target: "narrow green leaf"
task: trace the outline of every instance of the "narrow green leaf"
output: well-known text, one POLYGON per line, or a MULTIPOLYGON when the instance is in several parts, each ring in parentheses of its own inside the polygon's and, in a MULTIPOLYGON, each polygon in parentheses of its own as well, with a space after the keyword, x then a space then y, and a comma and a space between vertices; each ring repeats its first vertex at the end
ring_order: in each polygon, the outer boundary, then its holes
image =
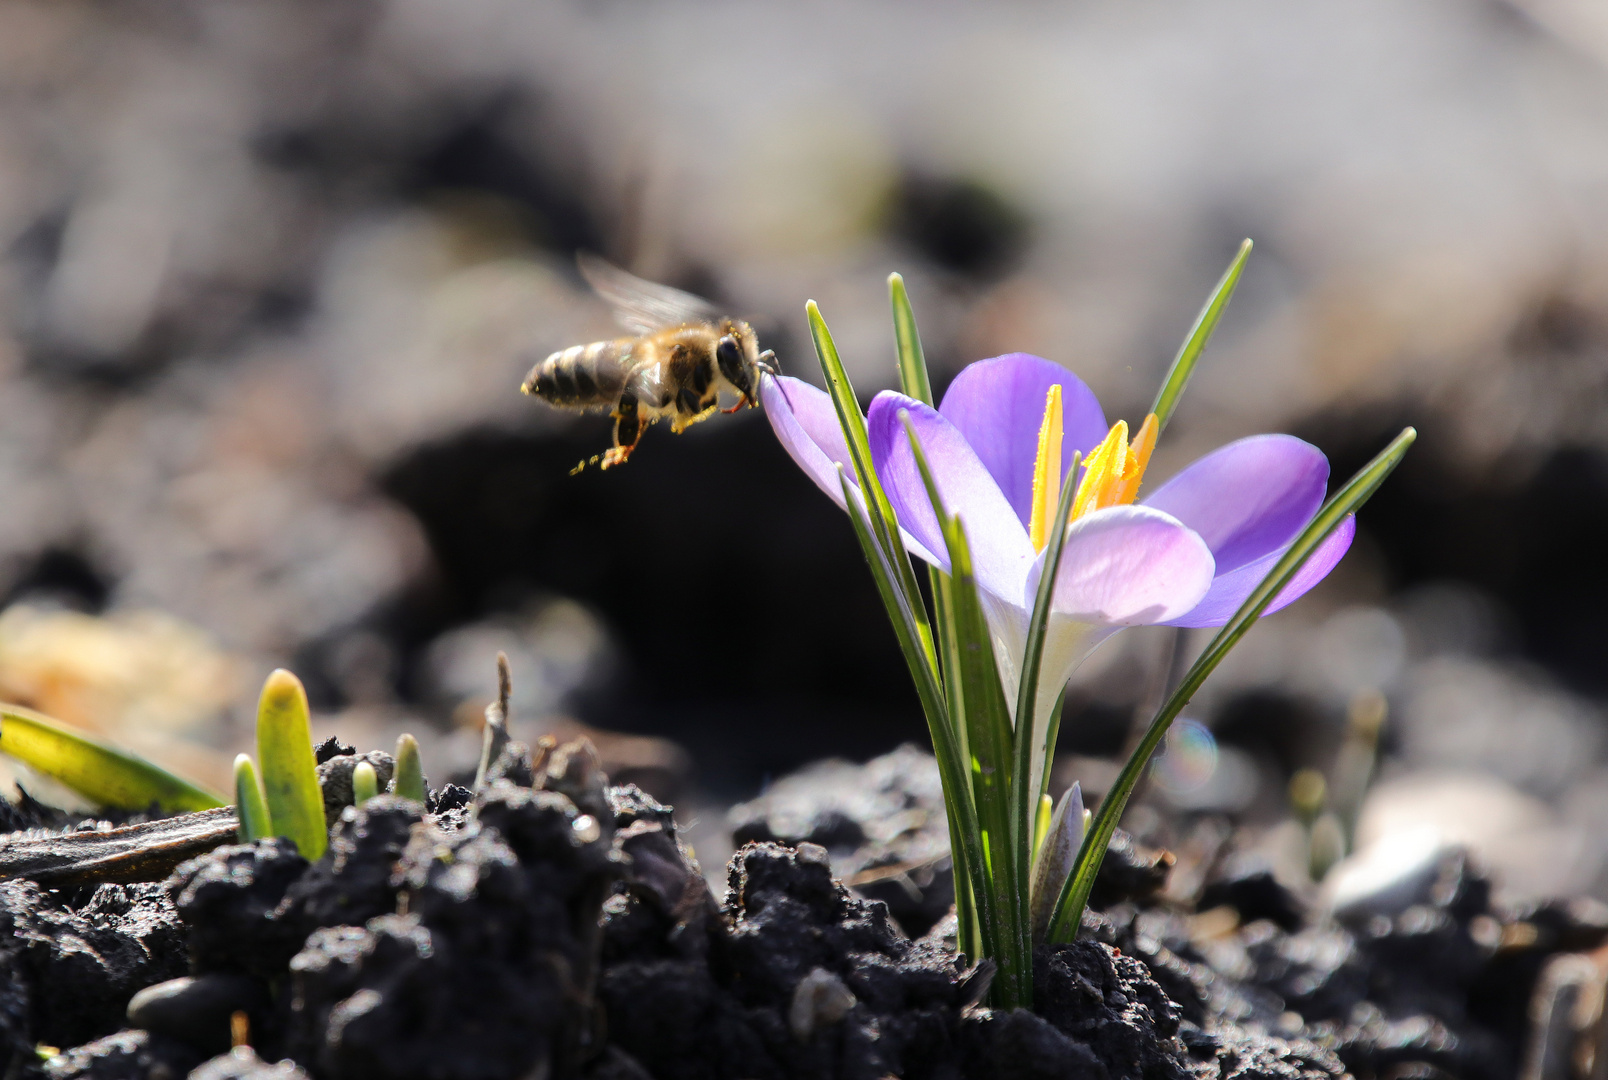
POLYGON ((865 422, 852 386, 818 307, 812 299, 805 306, 814 345, 830 395, 834 403, 859 485, 869 511, 870 525, 895 581, 913 615, 925 663, 936 671, 937 659, 933 635, 908 556, 904 550, 896 515, 876 474, 870 450, 865 422))
POLYGON ((414 736, 405 733, 398 737, 395 754, 395 768, 392 790, 398 796, 422 803, 427 801, 427 787, 422 767, 418 742, 414 736))
POLYGON ((234 775, 239 842, 246 843, 274 835, 263 788, 251 757, 243 753, 236 756, 234 763, 234 775))
MULTIPOLYGON (((853 529, 870 569, 904 655, 925 714, 945 796, 946 810, 950 817, 952 852, 957 882, 984 865, 975 808, 970 795, 966 759, 959 750, 945 699, 931 667, 926 663, 917 640, 915 622, 896 585, 881 552, 851 492, 841 465, 838 470, 853 529)), ((957 884, 957 899, 963 891, 957 884)))
MULTIPOLYGON (((902 275, 893 272, 888 280, 895 332, 897 356, 901 387, 905 394, 930 406, 936 404, 914 314, 902 275)), ((962 712, 957 706, 959 687, 953 675, 958 663, 953 621, 949 616, 951 586, 947 575, 936 566, 927 566, 928 578, 934 607, 933 620, 936 638, 936 648, 946 693, 949 697, 951 719, 957 719, 955 730, 963 761, 966 755, 966 727, 957 721, 962 712)), ((964 917, 963 905, 957 904, 957 916, 964 917)))
POLYGON ((905 593, 900 590, 882 548, 871 533, 862 510, 857 504, 843 468, 839 465, 838 472, 850 519, 908 665, 924 710, 930 718, 941 715, 947 730, 949 724, 944 696, 936 680, 937 673, 928 663, 920 645, 916 619, 905 593))
POLYGON ((369 761, 361 761, 354 767, 352 778, 353 800, 355 805, 360 806, 378 795, 378 778, 373 766, 369 761))
POLYGON ((1082 845, 1075 868, 1062 890, 1050 933, 1050 941, 1069 941, 1075 938, 1098 868, 1130 795, 1174 719, 1186 706, 1203 683, 1298 572, 1325 538, 1369 499, 1399 463, 1417 435, 1409 426, 1339 491, 1330 498, 1230 620, 1215 635, 1154 718, 1141 741, 1101 803, 1082 845))
MULTIPOLYGON (((965 703, 959 681, 959 645, 952 616, 952 583, 948 575, 935 566, 928 566, 933 602, 933 618, 940 660, 941 686, 948 708, 951 732, 956 745, 957 762, 967 762, 969 755, 965 725, 959 721, 965 703)), ((957 841, 955 814, 950 813, 952 870, 956 886, 957 941, 961 952, 972 957, 981 956, 981 939, 971 881, 971 868, 966 859, 964 846, 957 841)))
POLYGON ((304 687, 293 673, 278 668, 266 680, 259 702, 257 733, 257 753, 269 816, 274 834, 293 840, 302 856, 316 862, 327 847, 328 836, 310 731, 310 714, 304 687))
POLYGON ((1040 770, 1038 793, 1041 797, 1047 794, 1048 784, 1053 764, 1054 750, 1058 743, 1058 733, 1062 717, 1066 690, 1066 686, 1061 686, 1048 715, 1043 742, 1046 752, 1043 766, 1040 770))
POLYGON ((955 634, 953 617, 952 584, 948 575, 935 567, 929 567, 932 590, 934 618, 940 661, 941 686, 945 695, 962 761, 968 757, 965 729, 958 719, 962 712, 964 704, 962 689, 957 677, 959 662, 959 645, 955 634))
POLYGON ((955 623, 960 643, 960 675, 967 704, 964 716, 972 757, 972 792, 984 837, 989 907, 984 923, 994 922, 995 947, 989 952, 999 966, 994 987, 998 1004, 1005 1008, 1028 1007, 1032 1001, 1031 952, 1027 914, 1028 893, 1021 887, 1012 817, 1012 737, 1009 710, 992 649, 992 639, 973 573, 964 523, 951 518, 947 538, 951 557, 955 623))
POLYGON ((935 404, 928 372, 913 312, 902 276, 893 272, 888 279, 895 331, 901 386, 905 394, 930 406, 935 404))
POLYGON ((1065 474, 1053 527, 1049 530, 1044 557, 1044 568, 1037 589, 1028 629, 1016 703, 1013 823, 1016 827, 1018 866, 1023 878, 1019 884, 1024 890, 1028 887, 1027 875, 1033 852, 1033 838, 1030 823, 1035 820, 1034 806, 1044 788, 1043 777, 1053 745, 1048 742, 1052 722, 1050 716, 1038 716, 1037 701, 1045 639, 1053 606, 1053 593, 1062 558, 1076 488, 1081 455, 1075 450, 1065 474))
POLYGON ((223 799, 132 753, 91 738, 50 717, 19 706, 0 704, 0 751, 68 787, 98 806, 131 810, 145 810, 155 803, 164 811, 173 813, 204 810, 226 805, 223 799))
POLYGON ((985 951, 999 966, 992 992, 997 1003, 1007 1009, 1032 1004, 1031 958, 1025 877, 1019 870, 1016 843, 1019 830, 1013 820, 1012 731, 1009 709, 993 652, 992 637, 975 581, 964 524, 948 513, 908 413, 900 415, 929 499, 943 533, 951 563, 950 614, 958 643, 957 679, 965 705, 960 716, 966 730, 971 764, 971 792, 982 831, 985 862, 972 872, 985 951))
POLYGON ((1195 368, 1235 290, 1253 245, 1251 240, 1246 239, 1199 314, 1174 361, 1150 411, 1158 416, 1158 435, 1167 425, 1195 368))

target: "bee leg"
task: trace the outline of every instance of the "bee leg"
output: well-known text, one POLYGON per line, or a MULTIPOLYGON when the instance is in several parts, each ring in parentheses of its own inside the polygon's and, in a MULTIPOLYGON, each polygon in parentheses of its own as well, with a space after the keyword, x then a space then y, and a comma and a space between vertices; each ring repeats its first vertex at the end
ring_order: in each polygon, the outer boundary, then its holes
POLYGON ((614 444, 602 457, 601 468, 605 470, 613 466, 625 463, 636 446, 642 434, 642 426, 639 415, 637 399, 631 391, 625 391, 619 400, 614 411, 615 422, 614 444))
POLYGON ((677 414, 672 427, 673 432, 678 434, 693 424, 707 418, 718 405, 718 396, 712 396, 706 400, 700 400, 691 389, 686 389, 677 397, 677 414))
POLYGON ((725 414, 736 413, 745 407, 750 408, 759 408, 759 401, 749 390, 742 390, 740 400, 732 406, 721 410, 725 414))

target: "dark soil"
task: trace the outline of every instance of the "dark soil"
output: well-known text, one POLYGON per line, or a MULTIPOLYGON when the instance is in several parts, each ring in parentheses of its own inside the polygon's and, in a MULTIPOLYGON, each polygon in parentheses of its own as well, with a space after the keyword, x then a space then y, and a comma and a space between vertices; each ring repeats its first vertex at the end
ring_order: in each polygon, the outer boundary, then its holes
MULTIPOLYGON (((1111 850, 1081 941, 1037 951, 1034 1012, 984 1008, 991 970, 956 957, 953 916, 935 922, 919 888, 900 921, 883 901, 856 895, 833 877, 834 852, 812 840, 748 842, 731 861, 723 897, 713 895, 667 809, 632 786, 608 788, 588 747, 508 744, 481 794, 450 786, 433 793, 429 808, 387 795, 339 812, 327 855, 311 865, 283 839, 222 847, 182 864, 165 882, 50 889, 23 878, 0 883, 0 1031, 10 1077, 500 1080, 543 1077, 595 1080, 1086 1077, 1090 1080, 1309 1080, 1438 1075, 1477 1080, 1508 1080, 1519 1068, 1531 988, 1547 955, 1593 948, 1608 938, 1608 919, 1590 903, 1562 902, 1519 913, 1493 910, 1488 884, 1464 858, 1451 852, 1416 894, 1348 914, 1348 923, 1317 922, 1267 874, 1221 876, 1202 893, 1207 906, 1242 905, 1240 924, 1210 933, 1178 898, 1160 898, 1171 859, 1122 839, 1111 850), (45 1059, 35 1046, 72 1047, 45 1059)), ((822 839, 878 838, 879 858, 908 871, 886 823, 866 819, 836 795, 822 839)), ((892 796, 861 802, 869 814, 912 809, 892 796)), ((750 833, 789 831, 765 822, 762 806, 751 814, 750 833)), ((810 823, 807 790, 792 805, 793 821, 810 823)), ((925 858, 929 886, 948 868, 925 858)))

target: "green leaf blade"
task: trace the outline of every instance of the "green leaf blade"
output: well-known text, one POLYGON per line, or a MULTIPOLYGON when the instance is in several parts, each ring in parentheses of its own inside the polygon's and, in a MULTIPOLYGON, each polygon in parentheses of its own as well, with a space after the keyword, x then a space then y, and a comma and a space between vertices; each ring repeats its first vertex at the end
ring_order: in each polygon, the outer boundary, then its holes
POLYGON ((1214 670, 1300 570, 1322 542, 1348 517, 1364 505, 1400 462, 1417 435, 1409 426, 1339 491, 1330 498, 1238 610, 1211 640, 1154 718, 1139 745, 1100 804, 1085 838, 1073 871, 1060 895, 1049 935, 1050 941, 1069 941, 1075 938, 1099 866, 1125 806, 1151 757, 1175 719, 1214 670))
POLYGON ((1007 1009, 1032 1005, 1031 948, 1026 906, 1028 897, 1021 885, 1026 876, 1019 870, 1013 812, 1012 742, 1011 719, 992 648, 992 637, 973 573, 964 523, 952 519, 947 535, 951 554, 955 627, 960 645, 960 677, 967 703, 964 716, 971 753, 971 789, 984 839, 987 874, 986 884, 995 945, 991 953, 999 967, 996 983, 998 1004, 1007 1009))
POLYGON ((905 394, 930 406, 935 405, 930 379, 913 312, 902 275, 893 272, 888 280, 894 322, 901 386, 905 394))
MULTIPOLYGON (((840 465, 837 473, 853 530, 882 600, 920 699, 944 791, 944 804, 950 819, 949 840, 957 881, 965 881, 968 873, 974 882, 982 864, 981 834, 966 775, 966 757, 955 738, 955 724, 936 674, 923 657, 912 615, 856 500, 840 465)), ((974 921, 962 936, 963 943, 976 938, 985 952, 987 947, 981 934, 982 914, 974 908, 975 896, 960 900, 963 888, 957 883, 957 907, 963 913, 970 913, 974 921)))
POLYGON ((913 615, 925 663, 936 672, 937 658, 934 638, 908 556, 904 550, 896 515, 875 471, 864 415, 830 333, 814 300, 806 303, 806 313, 815 350, 846 441, 858 484, 866 502, 873 533, 907 606, 913 615))
POLYGON ((87 736, 50 717, 19 706, 0 704, 0 751, 66 786, 101 807, 143 811, 154 803, 166 813, 199 811, 227 805, 223 798, 173 774, 135 754, 87 736))
POLYGON ((1024 874, 1018 871, 1017 829, 1013 821, 1012 724, 992 645, 992 636, 974 576, 970 551, 963 523, 947 512, 908 412, 900 416, 927 494, 944 536, 950 559, 949 617, 956 637, 958 665, 955 674, 965 706, 960 715, 969 748, 971 794, 983 835, 981 872, 972 875, 985 951, 999 964, 993 992, 996 1002, 1007 1009, 1032 1004, 1031 956, 1024 874))
POLYGON ((1044 645, 1052 612, 1054 587, 1060 568, 1076 487, 1081 454, 1074 451, 1066 473, 1057 508, 1055 522, 1049 534, 1044 555, 1045 561, 1029 623, 1015 713, 1015 781, 1013 823, 1017 829, 1018 862, 1024 876, 1020 887, 1027 889, 1027 866, 1031 863, 1034 845, 1032 822, 1035 818, 1034 807, 1043 790, 1054 735, 1052 718, 1036 715, 1044 645))
POLYGON ((1251 240, 1246 239, 1203 307, 1173 362, 1150 411, 1158 417, 1158 434, 1165 429, 1179 402, 1197 363, 1210 340, 1236 288, 1253 245, 1251 240))

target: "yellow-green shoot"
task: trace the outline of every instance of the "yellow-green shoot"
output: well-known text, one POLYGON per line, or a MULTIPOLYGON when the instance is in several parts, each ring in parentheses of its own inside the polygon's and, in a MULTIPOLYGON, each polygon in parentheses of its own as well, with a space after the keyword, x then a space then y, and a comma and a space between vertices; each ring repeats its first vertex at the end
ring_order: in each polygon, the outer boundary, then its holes
POLYGON ((354 804, 359 806, 378 795, 378 786, 377 775, 373 766, 368 761, 360 761, 354 768, 351 778, 354 804))
POLYGON ((274 835, 264 791, 251 757, 243 753, 237 756, 234 763, 234 773, 239 839, 241 843, 251 843, 258 839, 274 835))
POLYGON ((422 803, 426 801, 426 786, 420 758, 418 742, 412 734, 402 734, 398 740, 395 755, 395 767, 393 791, 398 796, 422 803))
POLYGON ((275 669, 266 681, 258 704, 257 746, 272 834, 294 840, 300 853, 309 860, 319 859, 327 847, 327 827, 311 738, 309 705, 302 683, 289 670, 275 669))

